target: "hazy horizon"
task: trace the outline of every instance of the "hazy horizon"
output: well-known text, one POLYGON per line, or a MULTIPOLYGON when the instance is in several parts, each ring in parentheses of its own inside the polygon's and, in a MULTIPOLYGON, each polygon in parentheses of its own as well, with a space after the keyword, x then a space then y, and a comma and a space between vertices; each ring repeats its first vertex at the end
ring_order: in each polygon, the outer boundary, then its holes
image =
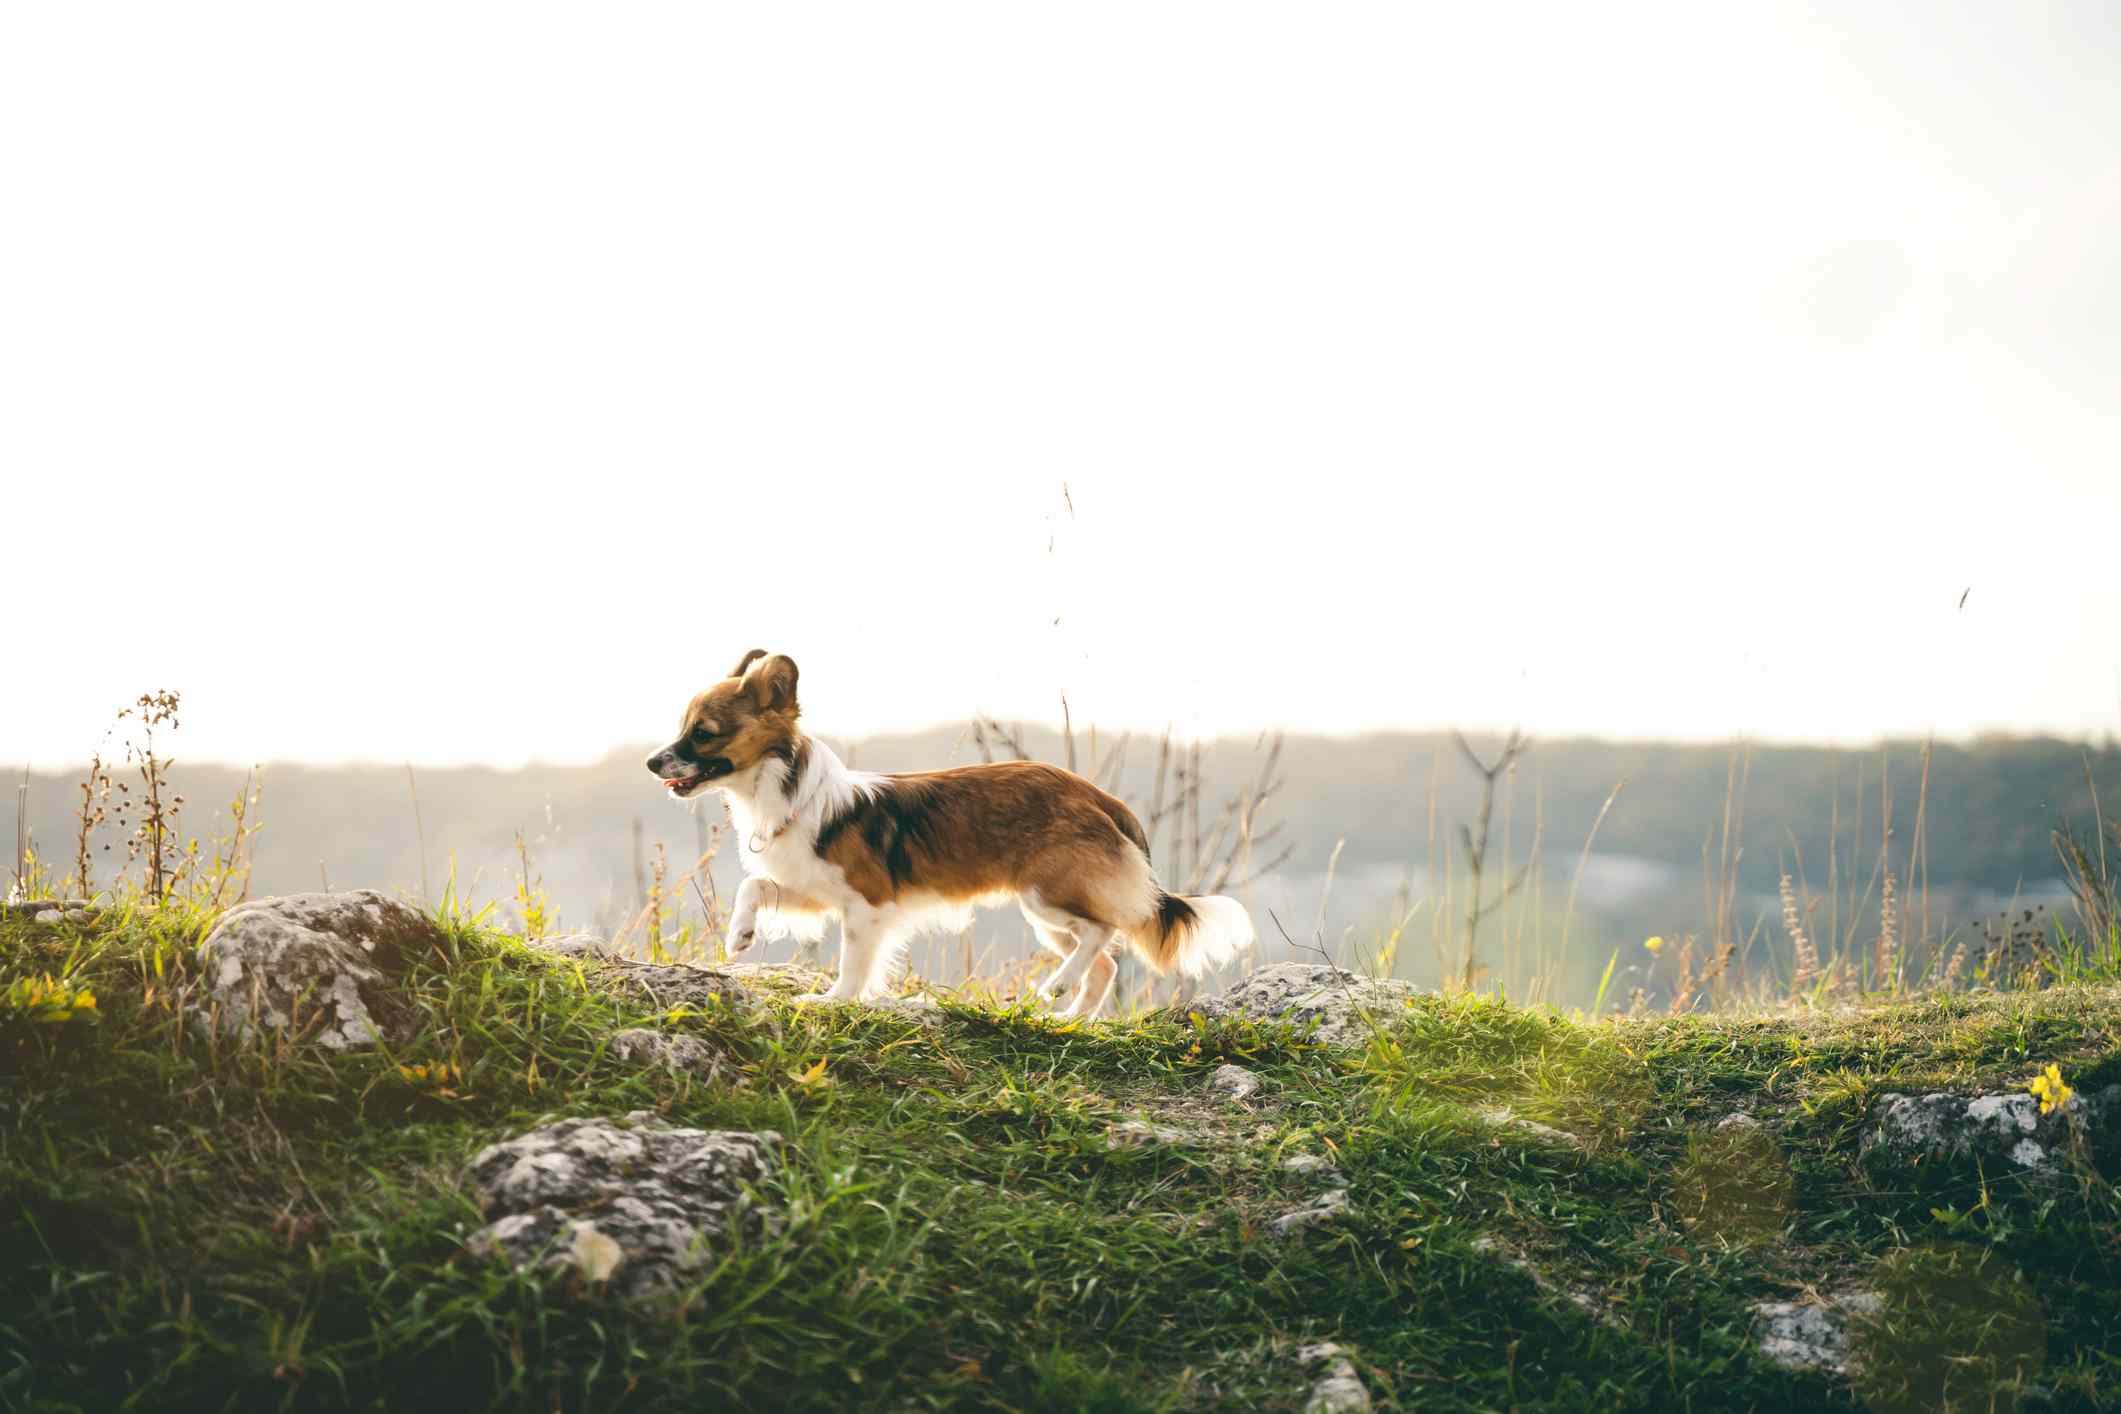
MULTIPOLYGON (((1879 736, 1844 740, 1744 735, 1690 737, 1671 735, 1651 737, 1590 733, 1525 734, 1534 745, 1633 748, 1728 746, 1735 750, 1813 749, 1859 753, 1924 744, 1976 748, 1990 744, 2051 742, 2096 749, 2111 748, 2121 736, 2113 726, 2074 734, 2049 731, 1984 730, 1951 736, 1940 734, 1879 736)), ((571 769, 646 755, 664 743, 647 739, 619 743, 579 757, 536 756, 514 761, 389 759, 372 757, 228 758, 188 751, 183 729, 161 739, 175 758, 194 765, 237 770, 281 766, 321 770, 405 770, 526 772, 544 767, 571 769)), ((1244 745, 1275 734, 1344 745, 1368 739, 1424 738, 1461 731, 1476 746, 1500 740, 1510 727, 1459 727, 1444 725, 1310 730, 1269 727, 1197 738, 1204 747, 1244 745)), ((805 720, 804 731, 837 746, 928 738, 945 732, 956 734, 967 752, 974 746, 968 719, 856 734, 826 731, 805 720)), ((0 772, 61 772, 88 765, 89 752, 74 757, 40 761, 0 755, 0 772)), ((1126 734, 1140 748, 1153 749, 1164 728, 1109 730, 1097 723, 1097 742, 1107 750, 1126 734)), ((1064 724, 1058 719, 1000 718, 1008 728, 1060 736, 1064 724)), ((1086 756, 1090 745, 1089 723, 1075 722, 1075 735, 1086 756)), ((114 734, 109 741, 122 753, 122 738, 114 734)), ((1197 740, 1173 734, 1173 743, 1197 740)))

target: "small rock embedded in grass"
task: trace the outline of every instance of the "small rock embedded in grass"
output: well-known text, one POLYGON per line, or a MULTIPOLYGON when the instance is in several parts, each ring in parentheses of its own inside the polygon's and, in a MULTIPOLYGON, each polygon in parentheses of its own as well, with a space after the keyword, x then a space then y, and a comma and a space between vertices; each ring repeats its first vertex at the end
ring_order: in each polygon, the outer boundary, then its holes
POLYGON ((782 1139, 773 1131, 709 1131, 672 1127, 643 1110, 618 1121, 584 1117, 547 1124, 479 1152, 468 1173, 483 1210, 496 1219, 465 1242, 473 1255, 502 1257, 517 1269, 569 1270, 625 1299, 668 1294, 709 1260, 708 1245, 738 1226, 765 1220, 746 1190, 771 1174, 782 1139))
POLYGON ((1850 1363, 1849 1315, 1874 1313, 1882 1307, 1877 1293, 1853 1291, 1834 1296, 1823 1302, 1814 1300, 1757 1303, 1753 1308, 1756 1348, 1761 1357, 1785 1369, 1846 1374, 1850 1363))
POLYGON ((1738 1111, 1724 1116, 1714 1127, 1715 1132, 1721 1134, 1735 1134, 1756 1132, 1762 1128, 1761 1122, 1749 1113, 1738 1111))
POLYGON ((1501 1239, 1491 1234, 1480 1234, 1469 1243, 1470 1250, 1483 1256, 1493 1257, 1526 1277, 1543 1296, 1564 1300, 1594 1320, 1614 1330, 1625 1330, 1625 1324, 1595 1287, 1573 1284, 1551 1277, 1526 1256, 1501 1239))
POLYGON ((1314 1039, 1330 1045, 1357 1045, 1368 1039, 1374 1027, 1385 1024, 1403 1010, 1408 1000, 1425 992, 1413 983, 1389 979, 1374 979, 1327 965, 1290 962, 1263 968, 1213 996, 1196 999, 1180 1011, 1196 1011, 1209 1018, 1241 1017, 1264 1022, 1282 1021, 1302 1029, 1315 1025, 1314 1039))
POLYGON ((697 1037, 670 1034, 645 1028, 632 1028, 615 1033, 610 1039, 609 1055, 624 1063, 663 1067, 676 1072, 687 1072, 711 1079, 719 1069, 719 1057, 713 1048, 697 1037))
POLYGON ((410 1007, 398 990, 398 978, 416 959, 433 954, 443 942, 439 926, 424 913, 374 890, 283 895, 242 904, 224 914, 198 950, 209 999, 222 1031, 241 1036, 296 1028, 309 1042, 328 1052, 349 1052, 402 1033, 410 1023, 410 1007))
POLYGON ((1233 1100, 1243 1100, 1261 1090, 1262 1082, 1257 1074, 1243 1067, 1232 1064, 1222 1064, 1211 1074, 1206 1087, 1210 1093, 1221 1095, 1233 1100))
POLYGON ((585 932, 576 932, 554 936, 523 939, 525 945, 536 951, 553 956, 575 960, 601 962, 623 962, 632 960, 624 950, 598 935, 585 932))
POLYGON ((1506 1106, 1493 1106, 1476 1111, 1480 1117, 1492 1126, 1510 1129, 1529 1137, 1564 1147, 1583 1148, 1583 1140, 1577 1136, 1549 1125, 1520 1116, 1506 1106))
POLYGON ((1314 1227, 1331 1222, 1345 1212, 1348 1206, 1348 1195, 1346 1189, 1334 1189, 1320 1195, 1305 1206, 1280 1215, 1269 1222, 1269 1230, 1274 1237, 1285 1240, 1298 1236, 1314 1227))
POLYGON ((931 995, 917 994, 876 998, 865 1004, 877 1009, 924 1026, 937 1026, 942 1023, 943 1013, 940 1005, 931 995))
POLYGON ((1119 1122, 1108 1126, 1106 1132, 1107 1147, 1115 1149, 1162 1145, 1167 1146, 1197 1142, 1197 1137, 1181 1130, 1136 1119, 1119 1122))
POLYGON ((0 918, 20 918, 37 923, 54 923, 67 919, 70 913, 92 911, 94 907, 91 899, 44 899, 38 900, 0 901, 0 918))
POLYGON ((1311 1154, 1292 1154, 1283 1158, 1278 1166, 1281 1171, 1290 1175, 1310 1179, 1337 1179, 1341 1172, 1331 1159, 1321 1155, 1311 1154))
POLYGON ((1315 1373, 1315 1378, 1303 1408, 1305 1414, 1359 1414, 1372 1408, 1372 1403, 1347 1352, 1336 1343, 1322 1342, 1301 1348, 1297 1355, 1298 1362, 1306 1371, 1315 1373))

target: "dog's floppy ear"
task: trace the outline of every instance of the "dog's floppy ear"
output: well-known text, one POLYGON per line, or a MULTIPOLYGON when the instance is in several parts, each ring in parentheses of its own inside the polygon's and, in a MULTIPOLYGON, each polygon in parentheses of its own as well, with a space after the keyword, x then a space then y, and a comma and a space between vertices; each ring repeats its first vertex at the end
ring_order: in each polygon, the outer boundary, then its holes
POLYGON ((754 649, 744 654, 735 667, 727 676, 733 678, 740 678, 744 676, 747 670, 754 661, 767 656, 766 650, 754 649))
POLYGON ((762 708, 793 708, 797 703, 798 667, 790 657, 776 654, 767 658, 745 676, 744 686, 751 699, 762 708))

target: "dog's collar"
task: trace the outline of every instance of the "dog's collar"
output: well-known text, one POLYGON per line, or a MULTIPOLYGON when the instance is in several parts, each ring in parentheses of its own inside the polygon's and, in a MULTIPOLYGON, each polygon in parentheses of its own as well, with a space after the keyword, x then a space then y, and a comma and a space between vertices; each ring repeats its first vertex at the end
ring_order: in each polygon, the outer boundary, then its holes
POLYGON ((791 828, 801 816, 809 803, 816 795, 822 783, 823 772, 812 772, 817 780, 806 784, 807 792, 792 803, 786 816, 778 825, 763 833, 755 827, 746 843, 754 854, 762 853, 791 828))

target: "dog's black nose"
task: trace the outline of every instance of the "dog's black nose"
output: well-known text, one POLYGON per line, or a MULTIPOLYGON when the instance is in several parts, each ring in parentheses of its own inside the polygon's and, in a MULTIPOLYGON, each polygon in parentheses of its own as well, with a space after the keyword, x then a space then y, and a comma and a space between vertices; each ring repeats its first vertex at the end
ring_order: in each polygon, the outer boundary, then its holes
POLYGON ((661 776, 665 767, 671 759, 671 751, 665 749, 650 756, 645 763, 647 768, 654 774, 661 776))

